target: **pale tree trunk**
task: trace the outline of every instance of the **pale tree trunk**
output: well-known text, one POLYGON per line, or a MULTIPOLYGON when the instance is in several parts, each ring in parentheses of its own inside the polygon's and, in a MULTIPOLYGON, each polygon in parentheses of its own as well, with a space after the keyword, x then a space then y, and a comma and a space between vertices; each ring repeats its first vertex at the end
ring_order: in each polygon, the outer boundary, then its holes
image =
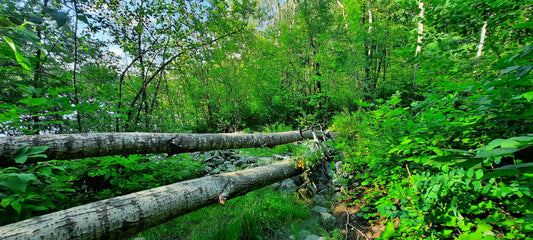
POLYGON ((56 240, 69 239, 121 239, 165 222, 179 216, 217 202, 224 203, 227 199, 232 198, 296 175, 301 173, 288 161, 283 161, 266 166, 228 173, 204 177, 117 197, 95 202, 29 219, 0 227, 0 238, 4 240, 27 239, 52 239, 56 240))
POLYGON ((345 23, 345 28, 348 30, 349 27, 346 15, 345 7, 344 6, 340 1, 341 0, 337 0, 337 4, 338 4, 342 11, 342 15, 345 23))
POLYGON ((487 25, 487 21, 484 21, 481 31, 480 37, 480 41, 478 47, 478 49, 476 57, 477 58, 481 57, 483 48, 485 43, 486 35, 487 25))
MULTIPOLYGON (((373 21, 372 14, 370 7, 369 7, 368 11, 369 19, 369 26, 370 24, 368 31, 369 35, 371 34, 373 26, 372 25, 373 21)), ((368 51, 368 56, 370 57, 372 52, 371 45, 372 47, 371 43, 368 51)))
MULTIPOLYGON (((23 147, 49 146, 45 153, 49 160, 77 159, 81 158, 116 155, 142 154, 151 153, 167 153, 172 154, 197 151, 260 147, 268 147, 313 138, 312 132, 308 131, 303 132, 291 131, 287 132, 260 134, 193 134, 171 133, 95 133, 40 135, 34 135, 0 138, 0 154, 2 158, 0 165, 5 166, 15 165, 14 159, 16 151, 23 147)), ((44 158, 29 158, 28 162, 44 161, 44 158)))
MULTIPOLYGON (((418 16, 419 18, 418 25, 418 29, 417 46, 415 52, 415 57, 418 57, 422 49, 423 38, 424 28, 423 20, 425 17, 425 12, 424 3, 420 0, 419 1, 419 6, 420 12, 418 16)), ((417 92, 417 75, 419 70, 420 64, 417 62, 415 66, 413 78, 413 92, 417 92)))

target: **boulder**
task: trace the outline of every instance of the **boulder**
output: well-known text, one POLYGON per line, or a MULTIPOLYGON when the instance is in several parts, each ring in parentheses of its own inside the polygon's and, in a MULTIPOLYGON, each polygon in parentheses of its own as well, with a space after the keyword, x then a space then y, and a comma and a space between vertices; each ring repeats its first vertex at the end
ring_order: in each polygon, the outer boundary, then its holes
POLYGON ((329 211, 330 210, 324 207, 318 206, 316 206, 312 208, 312 211, 319 213, 328 213, 329 211))
POLYGON ((281 182, 281 184, 279 188, 280 191, 287 192, 296 192, 298 188, 297 186, 292 179, 289 178, 281 182))
POLYGON ((313 204, 324 207, 328 207, 329 206, 329 202, 324 196, 320 195, 319 196, 318 194, 314 196, 312 202, 313 200, 313 204))
POLYGON ((320 222, 324 228, 329 229, 333 228, 334 227, 336 222, 335 217, 331 214, 327 212, 321 212, 320 215, 320 222))
POLYGON ((304 240, 327 240, 323 237, 322 237, 315 235, 309 235, 305 237, 304 240))

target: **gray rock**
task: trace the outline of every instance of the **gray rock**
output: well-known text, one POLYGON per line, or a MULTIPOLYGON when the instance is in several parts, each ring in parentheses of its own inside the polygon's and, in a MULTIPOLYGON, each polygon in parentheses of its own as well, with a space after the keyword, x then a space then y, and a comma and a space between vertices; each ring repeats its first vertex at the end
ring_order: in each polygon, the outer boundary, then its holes
POLYGON ((218 165, 220 165, 224 163, 226 161, 223 158, 219 157, 215 157, 210 160, 213 164, 218 165))
POLYGON ((319 213, 328 213, 329 211, 330 210, 324 207, 318 206, 314 206, 312 209, 312 211, 319 213))
POLYGON ((290 178, 293 179, 294 183, 298 186, 302 185, 304 182, 304 178, 300 175, 290 178))
POLYGON ((316 235, 309 235, 305 237, 304 240, 327 240, 323 237, 320 237, 316 235))
POLYGON ((327 228, 325 229, 330 229, 334 227, 336 221, 333 215, 329 213, 325 212, 321 212, 320 215, 320 221, 323 227, 327 228))
POLYGON ((225 171, 226 170, 228 172, 232 172, 237 170, 237 167, 235 165, 232 164, 226 165, 225 171))
POLYGON ((318 195, 318 194, 314 196, 312 201, 313 201, 314 204, 320 206, 324 207, 328 207, 329 206, 329 202, 324 196, 320 195, 318 195))
POLYGON ((281 182, 281 184, 279 188, 280 191, 287 192, 296 192, 298 188, 297 186, 292 179, 289 178, 281 182))
POLYGON ((238 160, 234 161, 235 166, 240 168, 241 167, 246 164, 246 161, 242 159, 236 159, 238 160))
POLYGON ((272 184, 271 185, 274 190, 277 190, 281 185, 281 183, 280 182, 277 182, 272 184))
POLYGON ((303 231, 298 232, 298 239, 301 240, 306 238, 307 236, 312 235, 313 235, 310 231, 306 230, 301 230, 303 231))

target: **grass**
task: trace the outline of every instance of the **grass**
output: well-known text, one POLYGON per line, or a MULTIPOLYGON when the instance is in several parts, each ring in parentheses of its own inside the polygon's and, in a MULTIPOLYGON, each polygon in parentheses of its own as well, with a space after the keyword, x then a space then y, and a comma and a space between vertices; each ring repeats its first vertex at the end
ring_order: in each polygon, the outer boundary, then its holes
POLYGON ((189 239, 193 240, 220 239, 288 239, 289 234, 295 235, 301 230, 311 230, 319 228, 318 223, 304 202, 298 199, 294 193, 282 193, 274 190, 270 187, 266 187, 227 201, 225 205, 215 204, 177 218, 140 233, 131 239, 138 237, 145 239, 189 239))

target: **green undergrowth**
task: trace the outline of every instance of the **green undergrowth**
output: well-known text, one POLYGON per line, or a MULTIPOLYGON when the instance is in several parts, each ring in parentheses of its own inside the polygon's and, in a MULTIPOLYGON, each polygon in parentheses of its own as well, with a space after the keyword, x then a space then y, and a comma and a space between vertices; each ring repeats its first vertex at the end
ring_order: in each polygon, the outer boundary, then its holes
POLYGON ((527 70, 520 70, 531 66, 525 59, 531 56, 532 47, 527 47, 513 57, 502 62, 503 70, 499 76, 488 76, 482 81, 458 88, 446 85, 423 93, 420 101, 407 101, 399 92, 387 100, 379 100, 373 104, 361 102, 359 111, 343 113, 334 120, 334 130, 339 132, 335 148, 343 153, 344 171, 350 175, 344 181, 346 202, 362 207, 359 215, 370 223, 383 222, 387 227, 380 237, 384 239, 394 238, 413 239, 427 238, 434 239, 523 239, 533 237, 533 110, 533 83, 527 70))
MULTIPOLYGON (((127 157, 114 156, 65 161, 50 161, 0 169, 0 225, 6 224, 51 212, 91 202, 173 183, 202 176, 204 172, 204 166, 187 155, 183 154, 176 157, 165 157, 161 155, 131 155, 127 157)), ((24 154, 30 154, 31 150, 24 154)), ((24 158, 21 154, 20 158, 24 158)))
POLYGON ((146 239, 228 239, 287 239, 290 234, 294 235, 301 230, 309 228, 318 229, 318 224, 303 201, 299 200, 294 193, 284 193, 274 190, 270 187, 266 187, 228 201, 224 204, 214 204, 182 216, 147 230, 131 238, 142 237, 146 239))

